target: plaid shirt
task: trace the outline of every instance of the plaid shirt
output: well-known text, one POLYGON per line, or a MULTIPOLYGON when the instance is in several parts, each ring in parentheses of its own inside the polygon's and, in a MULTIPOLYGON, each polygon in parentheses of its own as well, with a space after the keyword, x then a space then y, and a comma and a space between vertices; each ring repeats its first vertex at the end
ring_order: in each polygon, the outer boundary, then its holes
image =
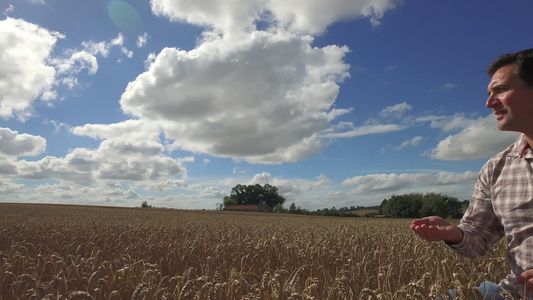
MULTIPOLYGON (((485 164, 479 174, 474 193, 469 206, 459 225, 464 234, 464 239, 460 243, 450 246, 459 254, 472 258, 484 255, 497 242, 505 236, 508 242, 507 259, 512 273, 500 282, 501 286, 515 297, 523 298, 523 286, 516 284, 516 277, 526 270, 533 269, 533 152, 522 134, 511 146, 493 157, 485 164)), ((528 294, 528 299, 533 299, 533 294, 528 294)))

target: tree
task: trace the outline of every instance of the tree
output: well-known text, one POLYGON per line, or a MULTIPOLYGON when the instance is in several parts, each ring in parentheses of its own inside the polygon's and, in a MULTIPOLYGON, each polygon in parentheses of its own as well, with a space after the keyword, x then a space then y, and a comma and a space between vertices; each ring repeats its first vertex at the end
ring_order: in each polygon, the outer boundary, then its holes
POLYGON ((444 195, 432 193, 427 193, 429 194, 424 195, 422 200, 423 204, 420 211, 421 217, 429 216, 434 215, 439 216, 445 218, 460 218, 462 215, 462 204, 458 199, 444 195))
POLYGON ((288 213, 289 212, 291 214, 304 214, 308 213, 308 211, 304 209, 303 210, 300 206, 296 206, 294 202, 290 205, 288 213))
POLYGON ((290 205, 289 210, 292 214, 293 213, 296 211, 296 206, 294 202, 290 205))
POLYGON ((273 208, 273 212, 278 213, 285 213, 288 211, 282 206, 284 205, 280 203, 278 204, 273 208))
POLYGON ((386 200, 388 199, 384 199, 381 203, 379 207, 379 214, 382 215, 386 215, 385 211, 385 207, 386 207, 388 201, 386 200))
POLYGON ((389 199, 383 201, 380 207, 380 212, 388 216, 402 218, 415 218, 419 217, 419 211, 422 206, 422 195, 418 194, 410 193, 412 194, 400 195, 394 195, 389 199))
POLYGON ((237 184, 232 190, 229 196, 224 196, 223 202, 225 207, 237 204, 241 205, 246 204, 258 204, 264 202, 268 205, 273 208, 278 204, 282 204, 285 202, 285 198, 278 194, 278 190, 277 187, 267 184, 262 186, 258 184, 252 185, 245 185, 237 184))
POLYGON ((429 193, 425 195, 424 195, 422 200, 423 202, 422 209, 421 207, 420 212, 421 216, 430 216, 434 215, 439 216, 446 218, 445 212, 445 208, 443 206, 443 202, 440 196, 440 195, 433 193, 429 193))
POLYGON ((145 202, 144 200, 141 205, 141 208, 152 208, 152 206, 147 204, 146 200, 145 202))

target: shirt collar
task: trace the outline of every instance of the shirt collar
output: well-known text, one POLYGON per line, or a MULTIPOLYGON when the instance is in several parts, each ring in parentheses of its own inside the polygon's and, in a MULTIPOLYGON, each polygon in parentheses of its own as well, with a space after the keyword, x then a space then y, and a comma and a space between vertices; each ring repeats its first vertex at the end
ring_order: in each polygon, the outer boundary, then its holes
MULTIPOLYGON (((527 142, 524 135, 522 134, 516 142, 515 145, 517 146, 516 148, 517 150, 520 149, 519 156, 520 158, 524 158, 526 155, 528 150, 533 148, 527 143, 527 142)), ((530 156, 529 154, 528 156, 530 156)))

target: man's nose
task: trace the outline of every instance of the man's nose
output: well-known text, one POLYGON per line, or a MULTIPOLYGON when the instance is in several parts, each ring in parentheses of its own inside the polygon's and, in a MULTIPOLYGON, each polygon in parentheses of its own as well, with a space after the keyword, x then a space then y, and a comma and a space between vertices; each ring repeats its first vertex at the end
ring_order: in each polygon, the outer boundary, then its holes
POLYGON ((497 105, 497 102, 499 102, 497 98, 493 95, 489 95, 489 96, 486 102, 486 107, 488 108, 492 108, 497 105))

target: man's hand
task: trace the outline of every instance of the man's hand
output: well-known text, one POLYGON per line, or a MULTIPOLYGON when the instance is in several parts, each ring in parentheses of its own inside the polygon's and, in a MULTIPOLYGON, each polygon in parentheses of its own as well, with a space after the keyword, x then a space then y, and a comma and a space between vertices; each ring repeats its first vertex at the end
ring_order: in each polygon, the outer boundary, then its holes
POLYGON ((458 243, 463 239, 463 234, 461 230, 456 226, 451 224, 443 218, 435 216, 431 216, 422 219, 414 220, 411 225, 411 229, 419 236, 423 239, 429 241, 446 241, 452 243, 458 243))
POLYGON ((517 281, 518 284, 525 285, 527 291, 532 291, 533 289, 533 269, 532 269, 524 271, 521 275, 518 276, 517 281))

